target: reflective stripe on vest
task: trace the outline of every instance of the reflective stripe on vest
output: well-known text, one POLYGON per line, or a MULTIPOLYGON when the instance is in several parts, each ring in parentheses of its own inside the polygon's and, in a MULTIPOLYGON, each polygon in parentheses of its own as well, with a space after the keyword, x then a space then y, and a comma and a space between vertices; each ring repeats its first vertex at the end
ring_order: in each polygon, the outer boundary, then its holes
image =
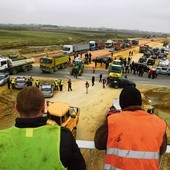
POLYGON ((122 157, 129 158, 144 159, 159 159, 159 152, 155 152, 141 151, 139 151, 125 150, 114 148, 107 148, 107 154, 111 154, 122 157))
POLYGON ((105 164, 104 166, 104 170, 121 170, 121 169, 114 167, 113 166, 109 164, 105 164))

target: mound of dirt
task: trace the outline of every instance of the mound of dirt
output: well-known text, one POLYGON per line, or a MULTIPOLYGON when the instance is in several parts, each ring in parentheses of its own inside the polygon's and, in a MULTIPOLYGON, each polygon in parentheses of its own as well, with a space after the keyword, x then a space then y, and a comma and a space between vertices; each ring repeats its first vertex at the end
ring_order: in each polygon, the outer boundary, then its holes
POLYGON ((7 88, 3 88, 2 90, 1 88, 0 99, 0 120, 1 124, 0 125, 0 129, 2 129, 10 127, 14 124, 15 120, 15 118, 19 116, 15 109, 15 103, 16 93, 17 95, 16 91, 8 90, 7 88))
POLYGON ((152 105, 153 107, 154 105, 154 108, 160 109, 165 112, 167 112, 167 114, 170 114, 169 112, 170 108, 170 96, 169 91, 170 93, 170 88, 166 87, 159 87, 157 88, 151 89, 145 92, 146 97, 151 101, 152 105))

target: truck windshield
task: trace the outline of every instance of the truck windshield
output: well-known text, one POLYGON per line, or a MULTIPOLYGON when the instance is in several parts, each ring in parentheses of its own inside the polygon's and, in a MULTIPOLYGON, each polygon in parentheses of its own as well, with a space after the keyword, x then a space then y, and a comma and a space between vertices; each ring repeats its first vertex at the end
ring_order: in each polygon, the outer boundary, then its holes
POLYGON ((121 67, 119 67, 112 66, 111 65, 110 72, 121 73, 122 70, 121 67))
POLYGON ((45 64, 51 64, 52 62, 52 60, 48 58, 41 58, 40 61, 40 63, 45 64))
POLYGON ((70 51, 70 48, 68 47, 63 47, 63 51, 70 51))

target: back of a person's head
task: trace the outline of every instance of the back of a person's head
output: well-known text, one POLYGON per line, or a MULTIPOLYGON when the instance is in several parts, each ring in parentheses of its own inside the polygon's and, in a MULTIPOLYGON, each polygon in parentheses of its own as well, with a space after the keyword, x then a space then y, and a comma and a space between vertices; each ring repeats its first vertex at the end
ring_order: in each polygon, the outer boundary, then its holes
POLYGON ((119 98, 119 103, 122 109, 124 109, 130 106, 141 106, 142 104, 142 99, 140 91, 137 88, 133 87, 125 87, 121 92, 119 98))
POLYGON ((17 105, 17 109, 20 114, 28 115, 31 114, 35 114, 39 113, 39 112, 44 104, 44 97, 42 93, 37 87, 29 86, 23 89, 18 93, 16 101, 17 105))

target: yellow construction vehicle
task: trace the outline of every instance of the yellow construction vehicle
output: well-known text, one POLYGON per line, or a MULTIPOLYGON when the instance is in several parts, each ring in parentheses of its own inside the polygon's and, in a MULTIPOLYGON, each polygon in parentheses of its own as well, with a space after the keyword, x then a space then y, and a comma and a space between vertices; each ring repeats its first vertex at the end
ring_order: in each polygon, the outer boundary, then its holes
POLYGON ((73 107, 71 106, 67 103, 57 101, 55 102, 47 101, 47 111, 48 123, 53 124, 59 124, 57 125, 62 126, 68 128, 72 132, 74 137, 76 138, 76 132, 77 126, 79 119, 80 109, 77 107, 73 107))
POLYGON ((48 56, 40 58, 40 68, 43 73, 46 72, 52 73, 56 71, 61 68, 66 68, 68 64, 69 60, 69 56, 67 55, 60 55, 62 56, 48 57, 48 56))

